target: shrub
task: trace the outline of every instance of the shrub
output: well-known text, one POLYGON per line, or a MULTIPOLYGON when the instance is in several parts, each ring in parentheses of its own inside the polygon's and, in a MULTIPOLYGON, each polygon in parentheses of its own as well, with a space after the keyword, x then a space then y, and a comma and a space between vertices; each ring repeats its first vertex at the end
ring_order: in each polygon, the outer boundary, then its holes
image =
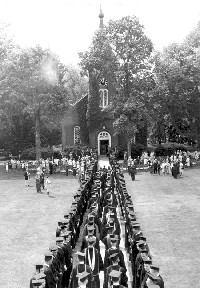
POLYGON ((74 159, 75 158, 78 156, 81 156, 83 151, 89 148, 87 147, 89 146, 79 146, 73 145, 75 146, 66 146, 64 149, 64 156, 68 158, 70 153, 72 153, 74 159))
POLYGON ((175 143, 169 144, 171 143, 165 143, 165 144, 157 146, 155 149, 155 156, 170 156, 176 152, 177 150, 186 151, 188 150, 186 146, 182 144, 175 143))
POLYGON ((132 144, 131 147, 131 155, 132 159, 134 159, 138 157, 138 156, 141 157, 143 151, 146 150, 147 150, 145 146, 141 144, 132 144))
MULTIPOLYGON (((20 159, 23 160, 36 160, 36 151, 35 147, 31 147, 33 148, 28 148, 21 153, 21 155, 20 159)), ((53 152, 54 151, 50 148, 41 148, 41 156, 43 159, 52 158, 53 152)))

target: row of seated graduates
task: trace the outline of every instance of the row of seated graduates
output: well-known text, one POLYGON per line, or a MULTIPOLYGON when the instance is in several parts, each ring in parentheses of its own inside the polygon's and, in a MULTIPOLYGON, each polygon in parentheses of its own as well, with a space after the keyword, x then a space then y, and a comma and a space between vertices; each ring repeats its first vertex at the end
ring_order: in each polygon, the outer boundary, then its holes
POLYGON ((153 264, 152 256, 151 256, 149 247, 147 243, 147 240, 142 231, 140 223, 136 220, 136 214, 134 211, 134 206, 131 197, 127 191, 126 185, 123 173, 120 169, 119 166, 115 165, 116 184, 117 192, 119 198, 119 202, 121 207, 121 212, 124 218, 125 222, 125 246, 129 255, 129 259, 131 262, 133 279, 132 286, 134 288, 159 287, 164 288, 164 283, 163 279, 160 274, 160 269, 157 265, 153 264))
POLYGON ((69 211, 64 212, 63 219, 58 221, 58 226, 56 229, 56 237, 55 242, 50 244, 48 250, 44 254, 44 263, 39 262, 35 264, 35 270, 33 275, 30 281, 30 288, 38 287, 43 288, 68 288, 70 282, 72 267, 72 254, 79 236, 80 231, 80 227, 83 221, 83 216, 86 210, 88 205, 88 201, 91 197, 91 189, 93 181, 93 175, 97 169, 97 160, 96 162, 91 163, 86 172, 86 180, 81 180, 80 187, 77 191, 73 196, 74 200, 71 205, 69 211))
POLYGON ((115 192, 115 180, 113 171, 108 166, 108 169, 104 168, 97 171, 93 186, 91 192, 91 198, 88 203, 89 212, 87 218, 83 231, 82 240, 80 251, 77 251, 78 263, 73 267, 71 288, 85 287, 89 288, 93 287, 98 288, 100 287, 100 280, 99 275, 100 271, 104 271, 104 288, 112 287, 128 287, 128 278, 126 274, 126 268, 124 260, 124 255, 120 249, 121 231, 120 224, 117 216, 118 198, 115 192), (99 241, 101 241, 105 246, 105 254, 104 261, 102 260, 99 241), (95 257, 95 263, 92 261, 95 257))

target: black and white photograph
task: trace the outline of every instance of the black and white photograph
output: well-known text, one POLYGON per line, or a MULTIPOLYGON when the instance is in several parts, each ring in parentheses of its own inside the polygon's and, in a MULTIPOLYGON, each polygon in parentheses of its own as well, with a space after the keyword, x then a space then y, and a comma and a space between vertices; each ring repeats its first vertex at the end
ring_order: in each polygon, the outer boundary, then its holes
POLYGON ((0 0, 0 248, 0 288, 181 288, 200 288, 200 283, 200 110, 200 0, 0 0))

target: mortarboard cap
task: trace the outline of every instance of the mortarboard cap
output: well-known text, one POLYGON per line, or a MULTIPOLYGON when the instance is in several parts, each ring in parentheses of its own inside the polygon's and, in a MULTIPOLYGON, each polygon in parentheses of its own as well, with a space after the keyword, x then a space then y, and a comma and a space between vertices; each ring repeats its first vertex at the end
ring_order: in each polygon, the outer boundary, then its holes
POLYGON ((136 215, 134 211, 130 211, 127 213, 131 216, 135 216, 136 215))
POLYGON ((156 281, 159 280, 159 277, 155 276, 155 275, 148 272, 147 275, 152 281, 156 281))
POLYGON ((80 251, 77 251, 75 254, 79 256, 85 257, 85 253, 80 251))
POLYGON ((35 287, 39 287, 43 285, 44 281, 42 279, 38 279, 36 280, 32 280, 32 286, 35 287))
POLYGON ((56 242, 62 242, 63 241, 63 237, 56 237, 56 242))
POLYGON ((134 223, 133 221, 132 227, 135 228, 140 228, 140 224, 138 223, 134 223))
POLYGON ((112 270, 109 275, 110 277, 115 278, 119 278, 121 274, 121 272, 116 270, 112 270))
POLYGON ((158 266, 151 265, 150 267, 151 269, 156 271, 159 272, 159 270, 160 270, 158 266))
POLYGON ((144 237, 143 235, 139 237, 139 239, 145 241, 146 243, 146 237, 144 237))
POLYGON ((110 238, 111 243, 112 242, 116 242, 118 239, 116 236, 112 238, 110 238))
POLYGON ((51 251, 45 251, 44 256, 47 257, 52 257, 53 255, 51 251))
POLYGON ((95 238, 93 237, 88 237, 88 240, 86 240, 90 243, 94 243, 95 242, 95 238))
POLYGON ((73 204, 70 211, 76 211, 77 209, 78 208, 74 205, 73 204))
POLYGON ((150 259, 148 259, 143 261, 145 262, 143 263, 151 265, 152 264, 152 260, 150 259))
POLYGON ((47 276, 42 272, 41 272, 37 274, 36 275, 36 279, 43 279, 47 276))
POLYGON ((89 273, 86 271, 81 272, 83 273, 78 273, 77 276, 81 282, 84 282, 87 277, 88 277, 89 273))
POLYGON ((135 242, 139 245, 140 248, 140 246, 145 244, 145 241, 143 240, 139 240, 135 242))
POLYGON ((39 263, 35 263, 35 266, 36 270, 37 270, 41 271, 39 270, 43 268, 43 264, 42 264, 38 262, 39 263))
POLYGON ((63 235, 63 238, 66 234, 67 236, 73 233, 72 232, 71 230, 70 230, 66 230, 63 235))
POLYGON ((96 228, 92 225, 88 225, 87 228, 88 231, 92 231, 96 228))
POLYGON ((63 222, 63 224, 68 224, 70 221, 70 219, 64 219, 63 222))
POLYGON ((51 245, 50 243, 49 250, 52 251, 57 251, 58 248, 56 244, 52 243, 51 245))
POLYGON ((109 258, 113 261, 115 261, 120 258, 119 257, 118 253, 114 253, 112 254, 111 254, 109 258))

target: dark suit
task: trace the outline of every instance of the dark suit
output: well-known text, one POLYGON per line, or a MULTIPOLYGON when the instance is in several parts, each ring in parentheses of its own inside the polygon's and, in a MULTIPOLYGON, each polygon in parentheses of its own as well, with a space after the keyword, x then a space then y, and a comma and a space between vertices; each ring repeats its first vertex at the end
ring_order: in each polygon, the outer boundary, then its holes
POLYGON ((46 283, 45 288, 55 288, 57 287, 58 279, 55 273, 53 272, 51 264, 49 267, 45 265, 44 266, 44 273, 46 276, 45 281, 46 279, 46 283))

